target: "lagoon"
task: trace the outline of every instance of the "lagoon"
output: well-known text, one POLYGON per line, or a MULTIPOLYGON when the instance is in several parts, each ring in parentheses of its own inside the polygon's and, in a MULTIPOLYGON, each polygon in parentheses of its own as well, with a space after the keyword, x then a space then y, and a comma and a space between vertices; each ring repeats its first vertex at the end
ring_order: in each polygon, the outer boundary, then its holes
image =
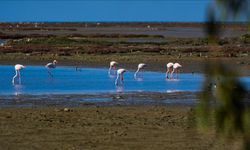
MULTIPOLYGON (((81 68, 80 70, 76 71, 75 67, 61 66, 58 67, 52 71, 54 76, 53 78, 48 75, 47 70, 44 66, 26 66, 26 68, 21 71, 22 83, 17 82, 14 84, 12 84, 12 77, 16 74, 13 66, 2 65, 0 68, 0 95, 21 95, 19 94, 28 95, 67 94, 92 94, 111 93, 142 92, 160 92, 164 93, 179 92, 196 92, 201 90, 204 79, 204 74, 198 74, 186 73, 180 74, 180 79, 168 80, 165 79, 165 73, 157 72, 145 71, 142 78, 134 79, 134 71, 129 71, 125 73, 124 78, 124 86, 115 86, 115 76, 108 76, 108 68, 81 68)), ((250 77, 242 77, 241 79, 245 86, 250 90, 250 77)))

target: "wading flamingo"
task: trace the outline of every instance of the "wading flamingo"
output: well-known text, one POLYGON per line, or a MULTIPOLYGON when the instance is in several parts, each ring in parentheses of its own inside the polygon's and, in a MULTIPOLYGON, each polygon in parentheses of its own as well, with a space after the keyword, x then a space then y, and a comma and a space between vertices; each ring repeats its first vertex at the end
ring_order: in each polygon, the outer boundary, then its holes
POLYGON ((146 64, 144 63, 140 63, 138 66, 138 68, 134 75, 134 78, 138 77, 137 76, 137 74, 138 72, 146 67, 146 64))
POLYGON ((15 83, 15 79, 17 76, 19 80, 19 84, 21 84, 21 77, 20 70, 21 70, 26 67, 20 64, 16 64, 14 67, 16 72, 15 76, 13 77, 12 81, 13 85, 15 83))
POLYGON ((166 78, 169 78, 169 74, 173 71, 173 65, 175 65, 171 62, 170 62, 166 65, 167 69, 166 74, 166 78))
POLYGON ((120 85, 123 85, 124 76, 122 75, 127 71, 124 69, 118 69, 117 72, 117 77, 115 81, 115 85, 118 85, 118 81, 120 77, 120 85))
POLYGON ((45 66, 48 70, 49 75, 52 77, 53 77, 52 72, 51 74, 51 69, 57 68, 56 67, 57 61, 55 60, 51 63, 49 63, 46 65, 45 66))
POLYGON ((173 71, 171 73, 171 79, 173 77, 173 73, 176 72, 176 77, 178 80, 178 74, 180 73, 180 69, 182 66, 178 63, 174 63, 173 67, 173 71))
POLYGON ((111 71, 112 71, 114 75, 116 72, 116 68, 118 64, 116 61, 111 61, 110 64, 109 73, 108 71, 109 75, 111 75, 111 71))

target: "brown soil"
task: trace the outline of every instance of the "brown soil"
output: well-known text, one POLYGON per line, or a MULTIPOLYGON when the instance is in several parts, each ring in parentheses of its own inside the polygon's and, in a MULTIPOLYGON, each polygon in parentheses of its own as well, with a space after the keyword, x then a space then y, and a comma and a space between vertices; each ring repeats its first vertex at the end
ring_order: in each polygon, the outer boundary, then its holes
POLYGON ((195 125, 194 112, 193 108, 177 106, 139 106, 135 107, 129 106, 130 107, 99 107, 62 109, 58 108, 22 109, 0 109, 0 149, 23 149, 27 150, 32 149, 181 149, 226 149, 234 146, 239 147, 241 143, 234 142, 226 145, 215 137, 213 132, 204 135, 197 132, 195 125))

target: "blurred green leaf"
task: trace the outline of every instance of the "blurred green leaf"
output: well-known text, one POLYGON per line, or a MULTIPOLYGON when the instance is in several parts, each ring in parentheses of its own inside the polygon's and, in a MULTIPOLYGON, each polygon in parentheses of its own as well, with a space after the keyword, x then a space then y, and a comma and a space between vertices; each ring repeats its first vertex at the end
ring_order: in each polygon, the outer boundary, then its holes
POLYGON ((247 0, 216 0, 216 2, 217 2, 219 6, 221 6, 225 12, 226 18, 230 18, 231 16, 235 19, 236 18, 241 16, 239 15, 247 15, 247 14, 249 7, 249 1, 247 0))

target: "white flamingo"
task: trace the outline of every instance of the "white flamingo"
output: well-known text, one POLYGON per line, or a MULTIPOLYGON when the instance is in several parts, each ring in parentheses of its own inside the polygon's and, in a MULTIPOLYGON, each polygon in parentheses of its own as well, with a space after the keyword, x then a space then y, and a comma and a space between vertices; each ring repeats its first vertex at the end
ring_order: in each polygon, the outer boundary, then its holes
POLYGON ((116 71, 116 68, 118 64, 116 61, 111 61, 110 63, 110 67, 108 72, 109 74, 110 76, 111 74, 111 72, 112 70, 114 75, 116 71))
POLYGON ((21 70, 26 67, 20 64, 17 64, 14 66, 16 73, 13 78, 12 81, 13 85, 15 82, 15 78, 18 77, 19 79, 19 84, 21 84, 21 77, 20 70, 21 70))
POLYGON ((144 63, 140 63, 139 65, 138 63, 138 68, 134 75, 134 79, 135 78, 137 77, 137 73, 141 70, 145 68, 147 65, 144 63))
POLYGON ((169 78, 169 74, 172 72, 174 63, 170 62, 166 65, 167 69, 166 74, 166 78, 169 78))
POLYGON ((51 69, 55 69, 56 68, 56 64, 59 63, 55 60, 51 63, 49 63, 44 66, 48 69, 49 76, 50 75, 52 78, 53 76, 51 72, 51 69))
POLYGON ((120 85, 123 85, 124 75, 123 74, 127 71, 124 69, 118 69, 117 72, 117 77, 115 81, 115 85, 118 85, 118 81, 120 77, 120 85))
POLYGON ((173 73, 176 72, 176 78, 178 78, 178 74, 180 73, 180 68, 183 66, 178 63, 174 63, 173 67, 173 71, 171 73, 171 79, 173 77, 173 73))

